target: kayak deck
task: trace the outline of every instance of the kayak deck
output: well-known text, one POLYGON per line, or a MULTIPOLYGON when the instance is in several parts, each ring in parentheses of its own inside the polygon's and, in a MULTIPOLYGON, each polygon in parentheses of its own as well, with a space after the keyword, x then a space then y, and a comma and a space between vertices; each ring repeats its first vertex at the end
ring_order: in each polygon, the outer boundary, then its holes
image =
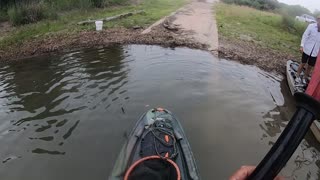
MULTIPOLYGON (((303 85, 297 84, 295 83, 296 75, 299 65, 298 63, 291 60, 288 60, 287 62, 286 71, 287 79, 290 90, 292 95, 297 92, 305 92, 307 85, 303 85)), ((303 75, 303 72, 300 74, 303 75)))
POLYGON ((130 134, 119 155, 114 166, 114 168, 109 178, 111 180, 122 180, 128 168, 135 162, 143 158, 139 152, 141 152, 141 145, 144 136, 148 133, 149 127, 159 119, 166 119, 171 123, 176 141, 177 147, 177 154, 172 160, 179 166, 181 173, 181 179, 186 180, 198 180, 200 179, 198 171, 190 145, 188 141, 180 123, 174 116, 170 111, 166 110, 160 111, 153 109, 145 113, 136 124, 134 128, 130 134))

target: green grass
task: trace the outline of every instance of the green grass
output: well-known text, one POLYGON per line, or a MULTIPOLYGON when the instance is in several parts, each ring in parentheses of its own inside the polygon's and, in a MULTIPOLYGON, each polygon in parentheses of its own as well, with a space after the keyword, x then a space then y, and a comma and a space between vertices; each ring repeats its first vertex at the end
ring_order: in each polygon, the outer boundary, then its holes
POLYGON ((1 10, 0 8, 0 22, 7 21, 8 20, 8 16, 5 10, 1 10))
MULTIPOLYGON (((243 36, 247 37, 251 37, 253 42, 262 46, 276 50, 280 52, 284 52, 291 53, 296 55, 299 53, 298 49, 300 45, 301 35, 298 31, 289 31, 283 24, 283 18, 281 15, 263 11, 258 10, 244 6, 232 5, 220 3, 216 8, 216 15, 218 26, 219 34, 228 39, 242 39, 243 36)), ((297 24, 297 26, 301 27, 301 24, 297 24)))
POLYGON ((0 33, 0 49, 4 49, 9 47, 12 45, 19 44, 31 39, 38 38, 45 38, 47 34, 62 33, 66 33, 70 34, 79 32, 83 30, 95 30, 94 24, 83 26, 76 24, 80 21, 91 19, 96 19, 103 18, 111 16, 136 10, 144 10, 146 13, 143 15, 136 15, 122 19, 109 22, 104 24, 104 28, 120 27, 124 27, 129 28, 135 26, 142 26, 144 27, 149 25, 174 11, 183 5, 188 1, 186 0, 143 0, 142 4, 136 5, 126 5, 101 9, 77 10, 70 11, 63 14, 60 14, 57 20, 43 20, 39 22, 34 24, 30 24, 18 27, 10 33, 6 33, 6 35, 1 37, 0 33))

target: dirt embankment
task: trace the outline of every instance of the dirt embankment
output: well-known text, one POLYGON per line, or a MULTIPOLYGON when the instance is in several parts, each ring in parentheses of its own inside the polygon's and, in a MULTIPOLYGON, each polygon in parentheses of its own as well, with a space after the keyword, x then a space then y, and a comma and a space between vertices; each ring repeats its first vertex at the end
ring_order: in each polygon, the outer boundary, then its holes
POLYGON ((58 34, 48 35, 44 38, 31 40, 25 42, 19 45, 15 45, 3 50, 0 49, 0 61, 16 60, 27 57, 50 53, 56 53, 58 52, 76 48, 101 46, 105 46, 117 44, 148 44, 161 45, 167 47, 174 47, 183 46, 193 48, 201 49, 205 49, 207 47, 190 39, 179 36, 180 31, 175 31, 173 32, 165 28, 161 24, 159 26, 155 27, 153 31, 147 34, 141 34, 142 29, 127 29, 123 28, 109 29, 97 32, 98 31, 84 31, 77 34, 58 34))
POLYGON ((253 65, 270 72, 273 71, 284 74, 286 68, 285 68, 287 60, 291 59, 292 60, 298 60, 299 57, 285 53, 274 50, 268 48, 262 47, 258 45, 253 42, 235 39, 230 40, 223 37, 219 35, 219 56, 223 58, 235 60, 245 64, 253 65))

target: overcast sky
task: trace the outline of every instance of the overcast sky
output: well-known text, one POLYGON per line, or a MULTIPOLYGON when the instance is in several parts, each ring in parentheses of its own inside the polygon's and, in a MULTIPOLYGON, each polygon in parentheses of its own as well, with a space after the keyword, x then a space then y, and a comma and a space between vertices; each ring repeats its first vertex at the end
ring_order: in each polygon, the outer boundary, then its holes
POLYGON ((303 6, 307 8, 312 11, 313 13, 315 9, 316 9, 320 10, 320 0, 279 0, 277 1, 281 2, 291 5, 299 5, 303 6))

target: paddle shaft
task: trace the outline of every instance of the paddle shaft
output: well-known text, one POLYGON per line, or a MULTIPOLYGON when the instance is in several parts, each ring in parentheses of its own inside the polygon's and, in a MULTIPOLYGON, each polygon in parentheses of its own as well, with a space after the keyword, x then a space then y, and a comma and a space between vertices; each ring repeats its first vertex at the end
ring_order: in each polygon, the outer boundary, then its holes
POLYGON ((314 119, 313 114, 302 108, 299 108, 296 112, 279 138, 265 157, 259 165, 258 165, 256 169, 247 180, 271 180, 275 178, 279 172, 284 166, 296 149, 302 140, 308 130, 314 119))
POLYGON ((315 100, 310 96, 306 94, 301 93, 297 93, 295 96, 298 102, 298 106, 297 110, 292 118, 276 142, 267 154, 254 171, 246 180, 273 180, 285 165, 297 148, 307 132, 309 128, 312 123, 319 115, 320 103, 315 100))

